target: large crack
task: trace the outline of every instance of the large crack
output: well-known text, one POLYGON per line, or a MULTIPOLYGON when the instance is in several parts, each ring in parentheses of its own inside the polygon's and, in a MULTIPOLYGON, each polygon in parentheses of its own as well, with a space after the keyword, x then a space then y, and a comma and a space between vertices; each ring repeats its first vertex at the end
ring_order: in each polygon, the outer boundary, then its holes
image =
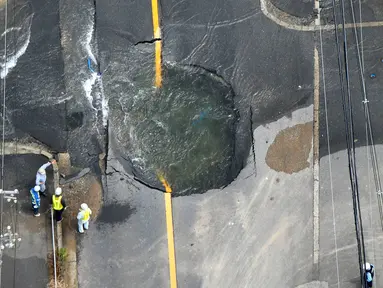
POLYGON ((158 41, 160 41, 163 39, 159 38, 154 38, 150 40, 145 40, 139 41, 134 44, 134 46, 136 46, 140 44, 152 44, 158 41))
POLYGON ((138 190, 141 189, 136 185, 135 185, 134 181, 131 180, 136 180, 135 178, 131 178, 133 177, 124 171, 121 171, 114 167, 115 166, 110 165, 109 167, 114 170, 112 171, 104 173, 107 175, 105 176, 111 176, 115 174, 116 173, 125 177, 123 179, 125 180, 131 185, 138 190))
POLYGON ((250 128, 251 142, 253 158, 254 170, 255 178, 257 175, 256 164, 255 147, 255 143, 253 133, 253 113, 252 106, 250 106, 250 128))
MULTIPOLYGON (((132 169, 132 175, 127 174, 129 173, 124 172, 126 176, 130 177, 131 179, 133 176, 133 180, 134 180, 147 187, 147 188, 156 190, 161 192, 165 192, 165 190, 157 187, 153 185, 151 185, 138 177, 134 172, 132 169)), ((122 155, 119 156, 126 161, 131 163, 131 166, 133 166, 133 163, 132 165, 131 160, 126 157, 122 155)))

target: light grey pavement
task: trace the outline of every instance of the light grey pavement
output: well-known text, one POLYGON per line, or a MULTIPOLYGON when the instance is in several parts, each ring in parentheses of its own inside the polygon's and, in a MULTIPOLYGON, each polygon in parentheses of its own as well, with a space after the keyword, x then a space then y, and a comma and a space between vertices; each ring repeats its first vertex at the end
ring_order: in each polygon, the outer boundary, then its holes
MULTIPOLYGON (((277 121, 257 128, 254 133, 256 156, 256 173, 251 155, 249 163, 234 182, 222 190, 213 190, 204 194, 173 198, 173 210, 178 282, 179 287, 258 287, 260 282, 269 287, 293 287, 313 281, 313 235, 312 204, 313 178, 312 171, 311 134, 312 106, 292 113, 291 117, 284 117, 277 121), (296 129, 295 136, 301 135, 301 144, 306 147, 303 170, 292 174, 277 172, 269 168, 265 161, 268 149, 273 143, 277 133, 295 125, 307 123, 309 135, 305 138, 296 129)), ((110 153, 109 169, 108 188, 105 198, 104 208, 97 220, 92 222, 90 230, 81 236, 79 258, 79 287, 169 287, 168 262, 164 202, 163 193, 138 185, 134 187, 123 173, 118 172, 121 168, 110 153)))
MULTIPOLYGON (((336 265, 338 257, 339 271, 340 287, 360 287, 358 259, 352 202, 351 190, 348 171, 347 152, 343 150, 331 155, 332 178, 330 178, 329 169, 329 162, 330 158, 326 156, 320 159, 320 173, 321 177, 320 196, 321 207, 320 214, 320 244, 321 251, 320 256, 320 279, 329 282, 329 287, 337 287, 337 272, 336 265), (331 180, 333 184, 334 201, 332 201, 331 190, 331 180), (333 216, 332 205, 334 205, 335 218, 333 216), (337 249, 335 245, 335 234, 336 235, 337 249), (336 234, 334 232, 334 224, 335 222, 336 234)), ((373 179, 373 174, 371 168, 371 160, 366 147, 361 147, 356 149, 358 180, 361 205, 361 210, 365 241, 365 247, 368 261, 376 265, 376 279, 375 287, 382 287, 383 283, 383 277, 380 276, 383 263, 383 236, 377 203, 377 197, 373 179)), ((382 160, 383 146, 378 144, 377 149, 378 156, 382 160)))
MULTIPOLYGON (((321 204, 320 217, 320 267, 319 271, 320 279, 329 283, 329 287, 360 287, 358 259, 351 193, 346 150, 346 143, 337 56, 334 31, 324 31, 323 36, 324 70, 326 85, 328 112, 327 117, 325 113, 323 83, 321 81, 320 120, 320 187, 320 200, 321 204), (328 157, 326 122, 326 116, 329 124, 329 135, 331 151, 331 158, 328 157), (329 158, 332 163, 332 180, 329 174, 329 158), (331 179, 333 186, 334 200, 332 203, 331 179), (337 261, 339 266, 339 285, 336 265, 337 261), (335 234, 337 242, 335 246, 335 234)), ((367 162, 366 139, 363 97, 361 86, 356 40, 352 29, 347 29, 349 64, 349 73, 351 96, 353 107, 355 146, 357 146, 357 157, 358 177, 363 219, 366 251, 370 261, 376 264, 376 287, 382 287, 383 281, 379 275, 382 265, 382 235, 377 204, 376 192, 373 182, 372 172, 367 162)), ((383 67, 381 60, 381 41, 382 31, 381 27, 365 27, 363 31, 363 58, 365 69, 366 90, 371 114, 371 120, 375 138, 375 144, 382 144, 382 108, 381 93, 383 86, 380 80, 383 67), (369 77, 371 73, 375 73, 378 77, 373 80, 369 77)), ((362 5, 363 21, 381 20, 381 8, 377 7, 377 1, 364 1, 362 5), (374 10, 374 15, 368 12, 374 10)), ((325 8, 322 12, 322 19, 325 24, 332 23, 331 9, 325 8)), ((351 19, 349 2, 346 0, 346 22, 351 23, 351 19)), ((338 21, 341 21, 339 6, 337 6, 338 21)), ((342 46, 342 31, 340 31, 339 40, 342 46)), ((382 153, 382 146, 378 145, 377 151, 382 153)), ((359 10, 356 10, 357 22, 359 17, 359 10)), ((358 47, 362 52, 362 44, 358 47)), ((358 30, 360 40, 360 30, 358 30)))
MULTIPOLYGON (((314 263, 314 252, 313 207, 312 151, 304 151, 313 139, 302 137, 299 131, 312 120, 312 106, 298 110, 276 121, 282 114, 312 102, 313 34, 284 29, 263 16, 257 2, 244 1, 235 4, 234 12, 230 0, 220 4, 225 9, 216 9, 218 4, 204 1, 195 2, 187 1, 178 2, 162 0, 164 61, 173 64, 199 65, 211 68, 233 85, 238 106, 245 110, 252 104, 254 111, 254 130, 256 170, 251 152, 246 166, 234 182, 222 190, 211 190, 204 194, 173 198, 174 226, 178 283, 180 287, 311 287, 337 287, 334 260, 332 208, 328 184, 326 158, 321 159, 320 222, 320 255, 319 270, 314 263), (282 134, 288 134, 280 144, 271 144, 282 134), (303 159, 303 166, 290 167, 303 159), (289 150, 292 142, 296 149, 289 150)), ((126 283, 134 287, 169 287, 168 264, 163 195, 131 181, 120 166, 112 143, 109 143, 108 172, 105 195, 105 207, 86 235, 81 236, 79 254, 79 287, 125 287, 126 283)), ((130 13, 135 13, 144 23, 137 22, 141 28, 136 30, 134 20, 124 25, 133 34, 125 36, 114 28, 120 17, 128 19, 122 9, 118 17, 111 17, 107 7, 97 5, 98 14, 104 26, 98 30, 99 39, 109 39, 99 44, 102 66, 109 67, 109 63, 121 63, 108 71, 126 70, 129 63, 137 64, 125 48, 137 41, 151 37, 150 19, 145 18, 147 7, 136 3, 138 7, 132 5, 123 7, 130 13), (123 61, 111 59, 119 56, 118 52, 128 57, 123 61), (117 44, 111 48, 109 41, 117 44)), ((357 258, 355 252, 350 190, 335 195, 335 209, 340 238, 338 245, 341 287, 355 287, 358 282, 357 258)), ((333 32, 324 32, 324 47, 330 104, 335 108, 330 115, 330 126, 334 127, 330 135, 334 152, 344 150, 344 139, 333 32)), ((366 71, 380 71, 377 45, 381 28, 365 29, 366 71)), ((345 159, 339 158, 334 171, 337 190, 349 185, 345 159)), ((372 102, 379 103, 379 81, 369 83, 372 102)), ((326 157, 324 119, 321 113, 321 156, 326 157)), ((123 81, 109 80, 112 88, 117 87, 124 91, 123 81)), ((150 51, 153 47, 147 44, 128 49, 150 51)), ((358 71, 352 66, 352 83, 358 83, 358 71)), ((365 126, 358 114, 356 119, 358 132, 365 126)), ((380 113, 373 111, 374 121, 379 122, 380 113)), ((365 237, 373 237, 374 233, 370 226, 365 237)), ((366 247, 375 243, 375 251, 380 243, 371 240, 366 247)), ((359 91, 355 84, 351 89, 356 95, 359 91)), ((242 113, 242 121, 250 115, 242 113)), ((355 57, 353 46, 349 52, 355 57)), ((129 77, 121 77, 130 84, 129 77)), ((376 111, 382 110, 375 104, 376 111)), ((364 145, 358 139, 357 145, 364 145)))
MULTIPOLYGON (((312 119, 312 106, 292 113, 291 118, 284 117, 277 121, 257 128, 254 133, 256 157, 256 174, 251 160, 233 183, 223 190, 214 190, 202 195, 174 198, 173 203, 176 251, 179 287, 293 287, 312 281, 313 275, 313 191, 312 152, 305 160, 311 165, 296 173, 290 174, 274 171, 265 162, 266 155, 278 132, 298 124, 311 123, 312 119)), ((312 142, 312 132, 310 128, 309 147, 312 142)))
MULTIPOLYGON (((20 193, 17 207, 18 211, 17 216, 15 204, 4 202, 4 228, 9 225, 16 225, 16 229, 22 240, 16 247, 16 249, 6 249, 2 258, 3 263, 1 269, 1 287, 29 287, 27 288, 45 287, 48 282, 48 278, 47 255, 52 249, 50 233, 51 229, 48 209, 49 207, 48 198, 41 198, 41 216, 37 218, 33 216, 30 202, 29 190, 33 185, 37 169, 48 160, 44 156, 24 155, 22 156, 5 156, 4 188, 8 190, 20 189, 20 193)), ((52 171, 49 167, 47 170, 48 180, 47 190, 50 194, 53 188, 52 177, 52 171)))
POLYGON ((123 173, 115 172, 124 170, 114 157, 113 153, 110 149, 107 173, 107 183, 108 189, 104 196, 103 208, 97 220, 92 220, 88 231, 83 235, 78 235, 77 242, 79 248, 78 259, 78 277, 79 287, 112 287, 116 288, 129 287, 169 287, 168 273, 167 246, 164 200, 162 192, 151 190, 137 183, 132 186, 132 180, 123 173))

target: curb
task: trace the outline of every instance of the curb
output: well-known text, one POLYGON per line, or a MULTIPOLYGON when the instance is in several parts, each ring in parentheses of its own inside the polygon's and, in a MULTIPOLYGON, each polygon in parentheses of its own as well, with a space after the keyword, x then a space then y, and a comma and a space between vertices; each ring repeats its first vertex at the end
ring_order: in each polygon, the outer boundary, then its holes
MULTIPOLYGON (((62 240, 60 245, 58 239, 58 246, 65 247, 67 251, 67 255, 66 260, 64 264, 64 268, 63 279, 68 288, 78 288, 77 269, 77 254, 76 233, 69 229, 70 225, 70 219, 68 224, 65 217, 64 220, 57 225, 57 238, 62 240)), ((70 170, 71 165, 70 161, 70 157, 68 153, 58 153, 58 162, 60 169, 61 173, 70 174, 70 170)), ((58 177, 57 185, 60 185, 58 177)))
POLYGON ((320 68, 319 53, 317 48, 315 46, 314 51, 314 90, 313 125, 313 192, 313 250, 314 278, 319 280, 319 264, 320 242, 320 194, 319 196, 320 190, 319 181, 320 177, 319 162, 319 128, 320 90, 320 68))

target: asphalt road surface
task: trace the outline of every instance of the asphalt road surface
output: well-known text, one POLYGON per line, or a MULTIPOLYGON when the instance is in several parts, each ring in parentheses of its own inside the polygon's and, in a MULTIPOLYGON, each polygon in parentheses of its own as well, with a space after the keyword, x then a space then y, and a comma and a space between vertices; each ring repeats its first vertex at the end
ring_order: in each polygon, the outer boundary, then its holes
MULTIPOLYGON (((349 181, 343 173, 347 164, 342 157, 338 162, 339 168, 334 168, 334 186, 344 190, 335 197, 334 211, 340 227, 337 248, 333 248, 332 203, 329 198, 329 180, 324 176, 320 183, 320 227, 313 226, 313 195, 312 152, 294 157, 278 154, 279 150, 288 149, 289 143, 301 139, 297 131, 278 150, 278 135, 288 134, 286 128, 312 122, 312 106, 297 110, 298 106, 312 104, 313 90, 314 34, 278 26, 263 15, 257 3, 226 1, 220 4, 203 2, 197 4, 184 1, 177 4, 163 0, 161 6, 164 47, 163 60, 173 63, 193 64, 210 68, 230 82, 236 94, 237 107, 241 112, 251 104, 253 108, 254 142, 254 155, 250 154, 246 166, 235 181, 224 189, 210 191, 205 194, 173 198, 174 233, 178 285, 188 287, 255 287, 261 283, 269 287, 348 287, 358 284, 357 258, 353 246, 355 241, 352 223, 351 198, 344 189, 349 181), (338 270, 333 268, 337 261, 333 259, 334 249, 339 253, 338 270), (300 168, 288 163, 296 163, 301 157, 305 160, 300 168), (320 250, 313 252, 314 242, 319 240, 320 250), (291 110, 296 110, 287 117, 280 118, 291 110), (315 253, 319 253, 319 263, 315 262, 315 253), (339 280, 333 271, 340 274, 339 280)), ((132 184, 115 158, 115 148, 111 144, 109 152, 106 207, 93 227, 81 241, 79 272, 80 287, 113 285, 122 288, 127 281, 142 287, 168 287, 169 283, 164 206, 161 194, 138 184, 132 184), (109 261, 99 261, 107 256, 109 261)), ((327 79, 327 94, 331 108, 328 114, 332 152, 342 153, 345 147, 337 70, 333 31, 327 31, 323 33, 324 73, 327 79)), ((141 14, 139 28, 132 22, 126 23, 131 42, 151 39, 150 25, 145 21, 146 5, 130 6, 129 13, 141 14)), ((379 71, 376 50, 379 28, 365 28, 365 71, 379 71)), ((320 156, 327 157, 327 148, 324 112, 323 87, 321 82, 320 115, 320 156)), ((359 94, 357 67, 355 61, 355 44, 350 44, 352 94, 359 94)), ((363 112, 360 105, 355 108, 357 136, 364 130, 363 112)), ((369 100, 378 99, 379 81, 368 83, 369 100)), ((371 222, 366 243, 375 243, 376 222, 371 222)), ((313 140, 304 138, 294 146, 299 152, 313 140)), ((327 175, 326 158, 322 158, 320 175, 327 175)), ((110 11, 100 15, 104 22, 119 21, 117 17, 112 20, 107 15, 110 11)), ((374 128, 381 114, 372 111, 374 128)), ((125 42, 119 34, 114 49, 125 42)), ((105 43, 100 43, 100 50, 112 49, 105 43)), ((365 145, 360 135, 356 145, 365 145)), ((114 34, 107 34, 112 42, 114 34)), ((359 105, 360 100, 352 98, 359 105)))
MULTIPOLYGON (((47 257, 48 253, 51 248, 51 238, 50 234, 51 228, 48 197, 41 199, 41 216, 38 218, 33 216, 29 190, 33 186, 37 169, 48 160, 44 157, 35 155, 24 155, 20 156, 5 156, 4 189, 9 190, 19 189, 19 193, 17 207, 12 203, 4 202, 4 209, 3 220, 4 232, 6 226, 11 225, 14 233, 15 228, 22 241, 17 244, 16 249, 7 248, 2 256, 1 279, 1 287, 45 287, 48 282, 48 274, 47 257)), ((52 177, 52 168, 47 168, 47 191, 48 195, 52 195, 53 188, 52 177)))
MULTIPOLYGON (((286 117, 255 130, 254 135, 256 142, 256 171, 251 157, 248 165, 234 182, 223 190, 212 190, 205 194, 173 198, 174 232, 178 283, 179 287, 256 287, 261 282, 270 287, 293 287, 310 282, 313 278, 313 248, 312 189, 313 185, 311 145, 312 139, 312 106, 292 113, 291 118, 286 117), (306 124, 308 128, 306 135, 294 129, 291 135, 300 135, 298 143, 305 144, 306 149, 299 150, 293 157, 304 159, 299 165, 293 167, 281 165, 280 169, 295 169, 296 173, 291 174, 271 169, 265 161, 269 161, 269 165, 278 165, 285 154, 279 154, 288 137, 280 142, 274 140, 278 133, 290 127, 300 128, 299 124, 306 124), (269 150, 272 145, 277 150, 269 150), (273 266, 273 276, 269 275, 273 266)), ((126 282, 133 287, 169 287, 166 223, 163 193, 133 183, 121 172, 122 168, 114 158, 111 150, 108 169, 111 173, 107 179, 108 191, 105 195, 104 208, 98 218, 91 223, 91 229, 80 237, 79 270, 79 287, 126 287, 126 282)))
MULTIPOLYGON (((130 174, 140 167, 142 159, 132 156, 127 148, 139 152, 135 145, 136 125, 127 129, 126 125, 149 118, 166 130, 150 108, 156 107, 159 96, 153 87, 155 46, 159 39, 153 39, 152 1, 74 1, 11 0, 9 4, 9 41, 8 52, 17 65, 8 71, 6 94, 6 139, 17 136, 44 143, 56 151, 69 150, 75 166, 97 167, 98 153, 107 152, 107 175, 105 183, 104 205, 100 215, 94 215, 89 231, 79 237, 79 287, 145 287, 170 287, 169 267, 174 260, 168 257, 169 232, 174 234, 178 283, 180 287, 351 287, 359 285, 350 194, 348 190, 347 165, 344 155, 345 144, 334 30, 322 31, 322 44, 312 14, 315 2, 284 1, 220 0, 162 0, 159 7, 163 68, 201 69, 228 87, 237 119, 232 161, 239 174, 232 183, 203 193, 173 198, 174 231, 167 230, 165 215, 170 213, 163 192, 135 182, 130 174), (312 132, 314 88, 320 90, 320 191, 314 191, 312 132), (314 87, 314 75, 322 75, 314 51, 322 52, 326 91, 323 82, 314 87), (313 225, 314 208, 319 208, 320 226, 313 225), (331 152, 327 148, 326 119, 330 125, 329 137, 331 152), (334 166, 332 178, 328 175, 330 157, 334 166), (329 109, 327 116, 324 109, 325 91, 329 109), (330 182, 335 194, 332 198, 330 182)), ((20 232, 26 240, 19 245, 14 263, 11 252, 4 254, 2 281, 25 281, 19 285, 27 288, 33 282, 45 283, 46 275, 39 274, 45 264, 45 218, 29 218, 26 181, 32 180, 41 159, 25 157, 8 162, 10 185, 23 187, 25 199, 20 201, 20 232), (17 277, 26 268, 31 277, 17 277)), ((383 16, 379 1, 369 0, 361 4, 364 22, 371 22, 363 28, 363 53, 367 91, 376 143, 381 145, 383 137, 380 92, 382 88, 381 23, 383 16)), ((347 28, 350 63, 350 89, 354 106, 355 131, 361 187, 368 185, 368 168, 364 158, 365 126, 355 38, 352 29, 347 28)), ((362 191, 367 254, 376 265, 378 282, 381 241, 373 187, 362 191)), ((146 142, 140 147, 153 158, 162 153, 152 145, 161 144, 169 155, 174 154, 170 144, 146 142)), ((321 24, 334 24, 330 0, 321 3, 321 24)), ((173 81, 178 96, 186 91, 178 74, 173 81)), ((346 22, 351 23, 350 5, 346 3, 346 22)), ((213 86, 206 82, 199 86, 206 92, 213 86)), ((185 161, 178 170, 189 175, 185 161)))
MULTIPOLYGON (((321 187, 320 234, 320 280, 328 283, 330 287, 361 287, 358 270, 359 272, 357 245, 355 235, 355 231, 353 211, 351 200, 351 190, 348 176, 347 157, 347 152, 343 150, 335 153, 331 154, 331 161, 329 156, 323 157, 320 162, 321 187), (330 177, 329 168, 330 163, 332 170, 332 174, 330 177)), ((364 232, 364 238, 367 261, 374 264, 376 268, 375 287, 381 287, 383 284, 383 279, 380 274, 382 264, 382 254, 383 236, 377 199, 376 189, 374 185, 370 154, 367 154, 367 147, 358 147, 356 153, 356 157, 358 164, 358 178, 362 217, 364 232)), ((377 145, 377 155, 381 155, 383 151, 382 145, 377 145)))

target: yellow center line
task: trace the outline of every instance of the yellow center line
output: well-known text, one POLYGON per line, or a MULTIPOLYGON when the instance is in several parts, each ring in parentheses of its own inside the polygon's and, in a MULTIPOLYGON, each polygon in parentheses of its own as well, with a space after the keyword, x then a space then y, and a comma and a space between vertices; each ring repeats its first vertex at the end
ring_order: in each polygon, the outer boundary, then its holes
MULTIPOLYGON (((162 45, 162 40, 157 40, 155 43, 155 87, 160 88, 162 85, 162 69, 161 65, 162 45)), ((152 9, 153 31, 153 35, 154 39, 161 39, 161 32, 159 24, 158 5, 158 0, 152 0, 152 9)))
POLYGON ((170 288, 177 288, 176 267, 175 251, 174 236, 173 222, 172 207, 172 200, 171 196, 172 190, 170 186, 162 176, 158 176, 163 185, 165 189, 166 193, 164 193, 165 201, 166 224, 167 228, 168 248, 169 267, 170 283, 170 288))

